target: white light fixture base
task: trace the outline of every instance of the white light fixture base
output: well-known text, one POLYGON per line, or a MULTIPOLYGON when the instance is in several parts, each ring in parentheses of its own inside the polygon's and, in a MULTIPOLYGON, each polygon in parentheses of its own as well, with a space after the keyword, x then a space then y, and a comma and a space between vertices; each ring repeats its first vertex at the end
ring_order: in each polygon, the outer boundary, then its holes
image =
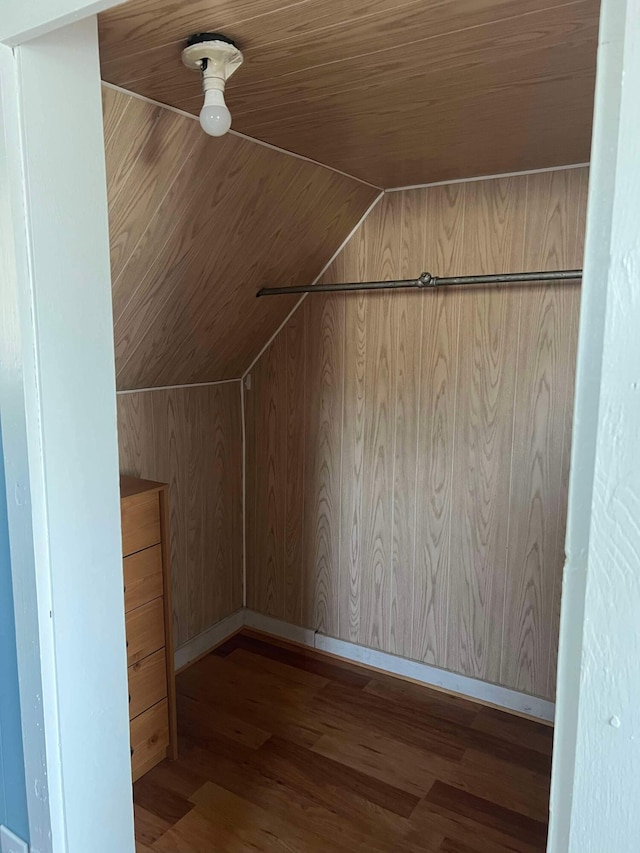
POLYGON ((182 53, 182 60, 186 67, 202 73, 202 86, 205 97, 203 107, 200 113, 200 122, 204 131, 211 136, 222 136, 229 130, 231 123, 231 115, 224 101, 224 92, 226 81, 239 68, 243 61, 242 53, 231 40, 219 33, 200 33, 190 37, 182 53))
POLYGON ((204 78, 210 77, 219 78, 225 83, 241 65, 243 61, 243 56, 240 50, 232 43, 220 40, 211 40, 196 43, 187 46, 182 53, 182 60, 186 67, 192 70, 202 72, 204 78))

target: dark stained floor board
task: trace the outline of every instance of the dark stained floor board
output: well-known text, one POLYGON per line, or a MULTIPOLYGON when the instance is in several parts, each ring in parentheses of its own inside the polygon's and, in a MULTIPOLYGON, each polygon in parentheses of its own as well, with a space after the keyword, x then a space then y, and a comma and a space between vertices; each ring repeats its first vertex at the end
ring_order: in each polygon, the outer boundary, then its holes
POLYGON ((340 661, 331 661, 312 651, 243 631, 177 676, 180 754, 177 761, 161 763, 134 785, 137 853, 389 853, 543 853, 546 842, 551 733, 539 724, 340 661))

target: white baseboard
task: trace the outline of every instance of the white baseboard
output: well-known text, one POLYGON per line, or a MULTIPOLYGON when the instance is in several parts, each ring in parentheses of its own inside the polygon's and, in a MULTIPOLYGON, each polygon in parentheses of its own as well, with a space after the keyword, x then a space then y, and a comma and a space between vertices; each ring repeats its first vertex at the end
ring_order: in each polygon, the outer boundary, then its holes
POLYGON ((175 670, 183 668, 219 645, 245 626, 276 637, 306 646, 383 672, 401 677, 505 710, 525 715, 548 722, 553 722, 555 706, 552 702, 517 691, 396 655, 368 648, 361 645, 333 638, 251 610, 243 608, 230 615, 176 650, 175 655, 175 670))
POLYGON ((311 629, 301 627, 260 613, 246 608, 245 613, 245 626, 262 632, 268 634, 313 648, 315 647, 315 632, 311 629))
POLYGON ((175 652, 174 659, 176 671, 180 670, 219 645, 242 628, 245 623, 245 612, 243 607, 220 621, 178 648, 175 652))
POLYGON ((353 643, 333 638, 250 610, 245 610, 245 625, 268 634, 292 641, 380 671, 398 676, 506 710, 536 718, 548 722, 553 722, 555 706, 552 702, 501 686, 493 684, 389 653, 375 650, 353 643))

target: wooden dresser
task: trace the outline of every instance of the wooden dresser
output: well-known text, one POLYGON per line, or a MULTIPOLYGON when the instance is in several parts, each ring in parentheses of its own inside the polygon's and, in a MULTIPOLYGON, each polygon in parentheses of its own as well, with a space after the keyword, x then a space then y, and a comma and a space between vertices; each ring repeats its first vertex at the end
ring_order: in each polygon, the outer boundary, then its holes
POLYGON ((177 744, 172 626, 171 588, 168 537, 168 485, 122 475, 120 483, 125 610, 127 644, 132 776, 135 781, 165 757, 177 758, 177 744))

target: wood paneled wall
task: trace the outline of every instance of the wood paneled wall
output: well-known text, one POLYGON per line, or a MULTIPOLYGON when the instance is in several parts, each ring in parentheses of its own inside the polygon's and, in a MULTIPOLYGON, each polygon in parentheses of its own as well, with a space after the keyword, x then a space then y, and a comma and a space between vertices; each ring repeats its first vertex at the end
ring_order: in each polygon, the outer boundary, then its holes
POLYGON ((121 472, 170 483, 170 547, 173 594, 175 643, 178 647, 242 606, 243 545, 242 522, 242 443, 240 387, 238 381, 223 384, 118 395, 118 429, 121 472))
MULTIPOLYGON (((519 287, 340 295, 310 294, 257 363, 246 399, 247 437, 247 592, 249 608, 331 635, 545 697, 554 696, 579 297, 577 284, 533 285, 519 287)), ((386 194, 328 271, 326 281, 413 277, 425 269, 440 275, 580 267, 588 174, 584 168, 458 184, 386 194)))
POLYGON ((239 378, 295 304, 295 298, 255 300, 256 290, 264 284, 290 284, 315 278, 359 220, 378 192, 374 188, 315 164, 232 135, 215 140, 203 133, 197 121, 106 87, 103 91, 110 230, 115 348, 118 389, 129 389, 239 378))

